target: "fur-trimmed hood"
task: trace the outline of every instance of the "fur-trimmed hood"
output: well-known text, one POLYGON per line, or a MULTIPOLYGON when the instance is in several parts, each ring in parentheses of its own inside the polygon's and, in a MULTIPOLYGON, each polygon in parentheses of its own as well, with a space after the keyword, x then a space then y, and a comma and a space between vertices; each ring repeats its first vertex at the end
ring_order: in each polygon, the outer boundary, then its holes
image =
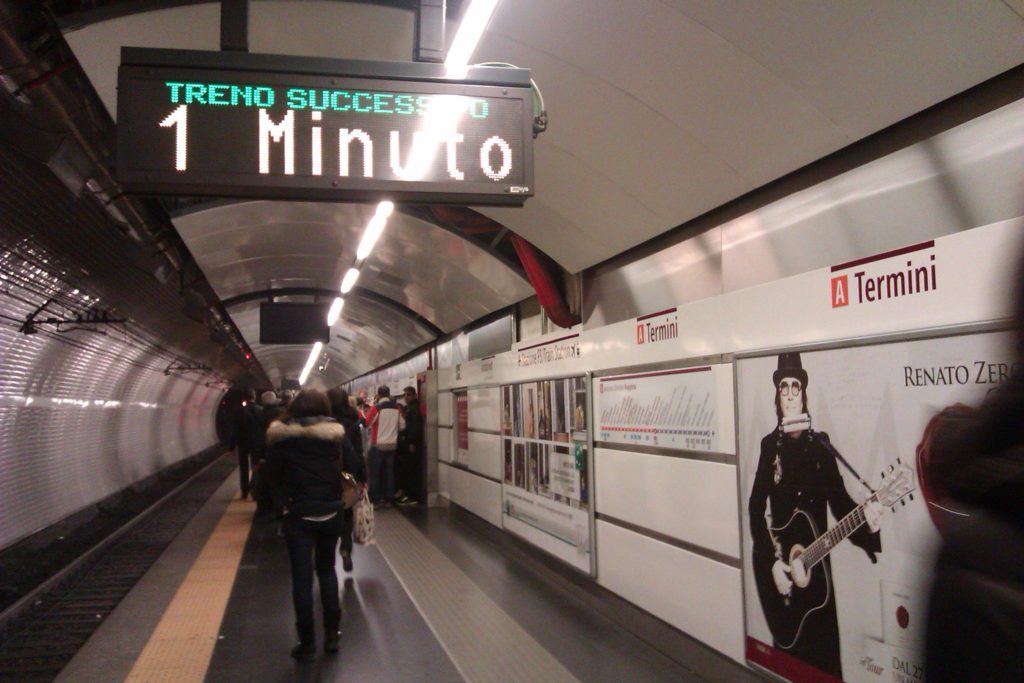
POLYGON ((341 442, 345 434, 345 429, 341 424, 331 418, 317 418, 292 421, 273 421, 267 429, 266 440, 268 447, 283 440, 293 438, 307 438, 330 442, 341 442))

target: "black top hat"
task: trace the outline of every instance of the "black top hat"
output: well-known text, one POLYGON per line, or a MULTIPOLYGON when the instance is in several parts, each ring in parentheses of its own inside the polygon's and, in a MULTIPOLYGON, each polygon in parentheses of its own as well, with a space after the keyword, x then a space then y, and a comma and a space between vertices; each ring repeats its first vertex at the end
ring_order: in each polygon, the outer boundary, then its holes
POLYGON ((778 369, 772 374, 773 384, 777 387, 780 381, 785 377, 792 377, 800 380, 802 387, 806 388, 808 384, 808 376, 802 365, 799 353, 793 352, 779 354, 778 360, 778 369))

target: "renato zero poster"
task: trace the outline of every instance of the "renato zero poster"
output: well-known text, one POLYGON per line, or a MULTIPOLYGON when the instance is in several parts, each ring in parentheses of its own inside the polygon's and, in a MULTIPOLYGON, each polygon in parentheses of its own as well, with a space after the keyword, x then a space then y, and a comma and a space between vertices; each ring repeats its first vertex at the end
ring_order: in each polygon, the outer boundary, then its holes
POLYGON ((988 333, 800 353, 790 352, 737 361, 743 572, 745 585, 746 659, 789 680, 917 683, 925 679, 922 647, 931 567, 940 539, 943 515, 952 514, 922 494, 930 488, 929 456, 934 416, 944 409, 969 411, 1012 373, 1010 339, 1007 333, 988 333))

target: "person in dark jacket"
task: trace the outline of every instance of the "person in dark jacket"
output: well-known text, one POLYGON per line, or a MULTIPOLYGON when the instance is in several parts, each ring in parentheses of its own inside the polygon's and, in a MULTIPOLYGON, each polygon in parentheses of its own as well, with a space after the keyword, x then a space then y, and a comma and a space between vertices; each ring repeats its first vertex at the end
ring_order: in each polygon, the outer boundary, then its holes
POLYGON ((955 509, 958 514, 947 516, 939 527, 944 539, 936 560, 925 639, 925 677, 929 683, 972 681, 1000 682, 1024 681, 1024 374, 1019 363, 1024 357, 1024 262, 1016 278, 1017 372, 988 397, 978 412, 957 405, 938 415, 937 435, 926 468, 921 473, 923 488, 942 493, 935 505, 944 510, 955 509))
POLYGON ((240 499, 245 499, 249 497, 250 489, 250 463, 255 465, 259 457, 260 419, 261 407, 255 403, 255 390, 247 389, 241 404, 234 414, 232 437, 230 448, 236 451, 239 466, 240 488, 240 499))
POLYGON ((403 390, 404 406, 402 410, 406 429, 401 433, 396 466, 396 479, 399 490, 396 494, 397 504, 402 505, 412 505, 426 501, 423 492, 423 404, 419 401, 415 387, 407 386, 403 390))
POLYGON ((260 404, 262 408, 258 434, 252 457, 253 471, 251 487, 251 494, 257 505, 257 515, 262 515, 274 512, 280 513, 283 508, 283 498, 279 495, 275 495, 273 488, 267 481, 262 469, 262 465, 267 456, 266 433, 270 424, 284 416, 285 410, 275 392, 271 390, 266 390, 260 396, 260 404))
POLYGON ((345 434, 345 428, 330 416, 330 405, 326 393, 308 388, 300 392, 289 406, 287 418, 271 423, 267 432, 268 457, 265 466, 268 480, 277 484, 285 497, 284 531, 291 565, 293 598, 299 641, 291 653, 296 659, 306 659, 315 655, 315 631, 312 590, 314 567, 319 582, 325 629, 325 652, 337 652, 341 611, 334 560, 339 534, 339 515, 341 511, 341 456, 345 434))
MULTIPOLYGON (((328 391, 333 417, 340 422, 345 429, 345 439, 343 457, 345 471, 353 475, 360 484, 365 486, 367 482, 367 470, 362 447, 362 437, 359 423, 360 419, 355 407, 351 404, 348 392, 339 387, 328 391)), ((340 553, 343 561, 343 567, 346 572, 352 571, 353 527, 353 509, 343 510, 342 516, 340 553)))

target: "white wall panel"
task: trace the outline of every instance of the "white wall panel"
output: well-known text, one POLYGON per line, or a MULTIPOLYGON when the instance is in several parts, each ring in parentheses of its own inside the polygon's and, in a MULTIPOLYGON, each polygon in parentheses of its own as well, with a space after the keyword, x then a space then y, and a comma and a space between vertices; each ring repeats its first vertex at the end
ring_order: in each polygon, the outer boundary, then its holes
POLYGON ((438 432, 438 460, 445 462, 451 462, 453 459, 453 432, 451 428, 439 427, 438 432))
POLYGON ((599 520, 597 524, 598 578, 600 584, 679 629, 738 661, 744 661, 744 630, 741 573, 739 569, 728 566, 599 520))
POLYGON ((441 465, 440 467, 448 470, 449 490, 449 500, 463 507, 496 526, 501 527, 501 485, 457 468, 441 465))
POLYGON ((596 452, 595 476, 597 512, 739 559, 740 554, 738 501, 736 467, 728 464, 599 448, 596 452))
POLYGON ((456 385, 456 372, 454 366, 438 365, 438 386, 440 390, 449 390, 456 385))
POLYGON ((474 432, 469 432, 469 454, 465 464, 473 471, 498 480, 502 479, 501 462, 501 437, 497 435, 474 432))
POLYGON ((450 474, 453 468, 445 464, 440 464, 437 468, 438 472, 438 494, 451 500, 450 479, 450 474))
POLYGON ((453 396, 451 392, 443 391, 438 393, 438 425, 450 427, 453 426, 453 396))
MULTIPOLYGON (((553 350, 572 344, 573 340, 554 342, 577 332, 577 353, 535 363, 518 349, 496 356, 488 383, 505 384, 637 365, 683 361, 721 354, 754 352, 764 349, 783 348, 1001 320, 1013 315, 1005 292, 1012 290, 1018 257, 1024 244, 1024 219, 1012 219, 934 239, 939 286, 933 291, 871 303, 832 308, 829 296, 832 273, 828 267, 678 306, 680 337, 655 343, 637 344, 635 319, 581 331, 578 327, 546 336, 553 350), (786 302, 787 324, 778 324, 779 302, 786 302)), ((518 344, 534 353, 541 342, 533 340, 518 344)), ((484 383, 471 377, 468 386, 484 383)))
POLYGON ((496 431, 500 430, 500 392, 498 386, 479 389, 469 389, 468 393, 469 409, 469 429, 496 431))
MULTIPOLYGON (((747 352, 932 329, 1004 319, 1013 315, 1006 292, 1012 291, 1018 258, 1024 237, 1024 218, 1009 220, 934 239, 934 245, 919 262, 934 254, 938 286, 911 296, 900 296, 873 302, 856 302, 833 308, 830 299, 831 268, 824 268, 689 304, 678 309, 679 329, 688 331, 679 338, 655 344, 645 344, 642 359, 632 350, 637 349, 635 321, 628 320, 583 333, 580 343, 581 356, 591 368, 620 367, 628 353, 632 362, 657 362, 715 354, 747 352), (779 323, 780 302, 785 302, 786 324, 779 323)), ((898 272, 906 261, 894 258, 870 265, 874 274, 889 267, 898 272)), ((856 297, 856 285, 851 277, 852 297, 856 297)))

